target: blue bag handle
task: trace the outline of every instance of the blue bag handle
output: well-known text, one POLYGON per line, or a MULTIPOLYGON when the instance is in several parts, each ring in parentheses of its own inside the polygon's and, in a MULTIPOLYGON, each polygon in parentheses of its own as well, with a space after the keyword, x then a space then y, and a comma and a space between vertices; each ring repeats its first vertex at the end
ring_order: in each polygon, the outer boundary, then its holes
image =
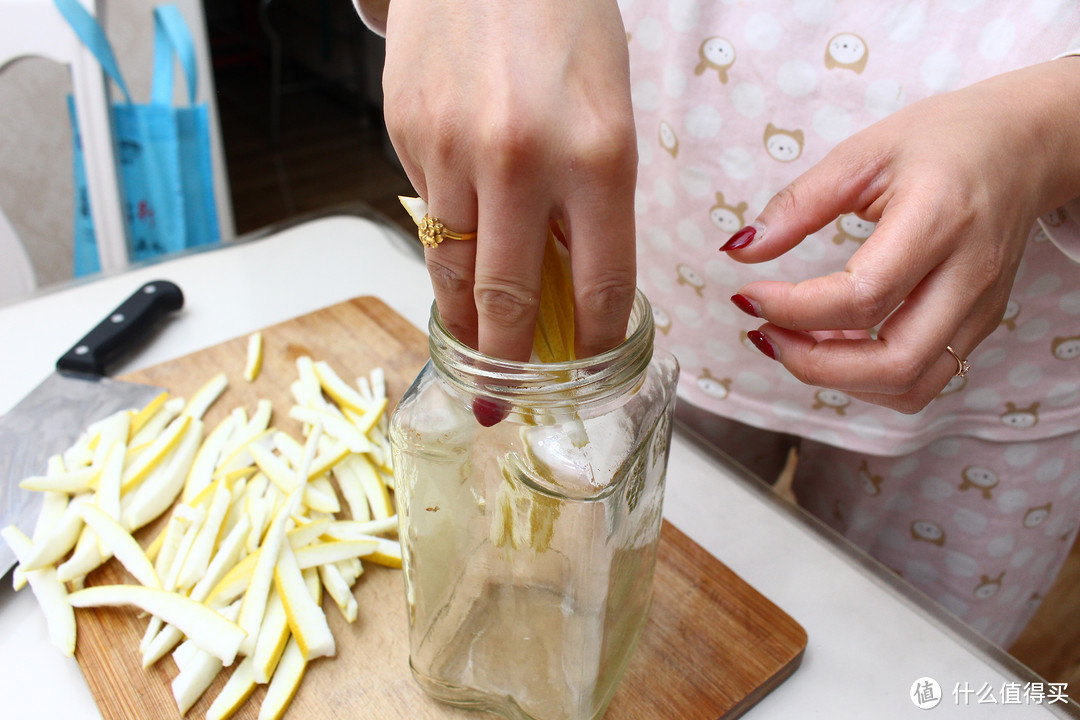
POLYGON ((189 100, 191 104, 195 103, 198 79, 196 58, 193 39, 189 29, 177 6, 170 4, 155 6, 154 68, 152 86, 152 105, 171 105, 173 92, 173 55, 178 59, 186 77, 189 100))
POLYGON ((128 104, 132 102, 131 95, 124 81, 111 46, 99 22, 76 0, 54 0, 55 7, 65 19, 79 38, 95 57, 107 75, 122 91, 128 104))

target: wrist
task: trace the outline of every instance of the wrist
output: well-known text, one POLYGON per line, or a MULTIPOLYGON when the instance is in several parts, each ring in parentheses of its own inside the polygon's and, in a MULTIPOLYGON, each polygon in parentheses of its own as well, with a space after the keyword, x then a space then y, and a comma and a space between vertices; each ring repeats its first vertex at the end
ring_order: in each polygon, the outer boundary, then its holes
POLYGON ((1075 109, 1080 106, 1080 49, 1036 67, 1040 72, 1036 79, 1038 96, 1041 100, 1038 105, 1037 136, 1043 147, 1047 170, 1043 179, 1040 213, 1048 212, 1080 197, 1080 122, 1075 109))

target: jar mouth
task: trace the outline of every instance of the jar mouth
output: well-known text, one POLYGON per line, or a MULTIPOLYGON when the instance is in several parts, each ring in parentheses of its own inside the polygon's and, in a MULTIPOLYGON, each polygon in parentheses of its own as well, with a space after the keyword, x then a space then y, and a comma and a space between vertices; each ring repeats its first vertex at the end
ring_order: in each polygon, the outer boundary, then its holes
POLYGON ((506 360, 485 354, 461 342, 449 332, 433 302, 429 324, 429 343, 432 361, 445 377, 462 390, 471 394, 483 394, 513 402, 523 402, 545 405, 581 404, 610 394, 613 390, 637 385, 651 361, 655 329, 650 303, 641 291, 637 289, 627 326, 626 338, 614 348, 590 357, 551 363, 506 360))

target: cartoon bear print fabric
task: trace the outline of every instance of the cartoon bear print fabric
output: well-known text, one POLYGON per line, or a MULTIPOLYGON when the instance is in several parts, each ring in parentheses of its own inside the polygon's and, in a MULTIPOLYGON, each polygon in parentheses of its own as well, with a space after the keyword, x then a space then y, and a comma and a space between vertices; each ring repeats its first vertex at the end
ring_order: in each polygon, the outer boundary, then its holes
POLYGON ((745 334, 759 324, 727 299, 745 283, 758 279, 800 280, 835 272, 873 234, 875 224, 845 214, 777 260, 755 265, 740 265, 717 250, 732 234, 755 217, 773 195, 824 157, 835 144, 909 103, 1080 48, 1080 4, 1064 0, 1010 2, 951 0, 881 4, 841 0, 745 3, 732 0, 620 0, 630 47, 632 95, 639 136, 639 180, 636 196, 640 285, 657 310, 657 342, 673 351, 681 362, 680 401, 764 429, 803 437, 794 489, 800 504, 996 642, 1007 644, 1016 637, 1049 589, 1077 534, 1080 500, 1080 230, 1073 208, 1050 213, 1029 230, 1028 246, 1000 326, 970 355, 971 373, 951 380, 935 401, 917 415, 904 415, 860 402, 838 391, 804 385, 754 347, 745 334))
POLYGON ((1061 210, 1031 229, 1029 246, 1001 326, 970 355, 971 373, 950 383, 938 399, 917 415, 902 415, 799 383, 777 363, 737 338, 757 325, 727 300, 741 285, 762 277, 796 281, 834 272, 872 235, 874 224, 845 214, 777 260, 742 266, 717 251, 730 235, 754 219, 770 197, 822 158, 837 142, 915 100, 1052 58, 1080 44, 1080 5, 1062 0, 998 3, 987 0, 952 0, 881 5, 837 0, 802 0, 796 3, 744 3, 731 0, 621 0, 631 56, 632 95, 639 134, 638 234, 640 285, 665 322, 657 340, 676 353, 683 369, 680 392, 683 400, 743 422, 877 455, 907 454, 942 436, 960 434, 1005 441, 1025 441, 1080 431, 1080 267, 1062 255, 1061 244, 1080 249, 1080 234, 1061 210), (715 393, 697 380, 708 375, 731 380, 727 393, 715 393))
POLYGON ((804 442, 799 451, 799 477, 792 487, 801 505, 996 643, 1007 647, 1019 634, 1050 589, 1077 536, 1080 514, 1080 435, 1025 443, 1002 443, 964 437, 945 438, 932 443, 921 453, 904 457, 859 456, 821 443, 804 442))

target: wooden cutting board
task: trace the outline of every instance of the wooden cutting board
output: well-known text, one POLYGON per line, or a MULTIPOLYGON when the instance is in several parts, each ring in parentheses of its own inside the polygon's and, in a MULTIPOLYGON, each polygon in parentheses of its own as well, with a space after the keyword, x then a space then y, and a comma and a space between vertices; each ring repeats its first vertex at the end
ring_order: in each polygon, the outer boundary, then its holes
MULTIPOLYGON (((738 717, 791 674, 799 665, 807 642, 804 628, 666 521, 661 535, 653 605, 647 625, 625 677, 604 720, 712 720, 738 717)), ((210 429, 238 404, 252 410, 259 398, 271 399, 275 410, 274 426, 301 438, 299 425, 286 415, 293 402, 287 386, 296 378, 296 359, 303 355, 328 362, 349 381, 380 365, 385 371, 392 408, 428 358, 426 336, 376 298, 361 297, 264 329, 265 356, 262 374, 253 384, 242 380, 247 348, 246 336, 124 377, 168 388, 174 396, 188 397, 217 371, 228 373, 230 387, 205 416, 210 429)), ((326 720, 346 717, 411 720, 488 717, 438 704, 423 694, 412 680, 408 666, 407 625, 401 571, 368 564, 354 589, 361 610, 355 623, 347 624, 329 598, 324 604, 337 642, 337 657, 312 661, 285 720, 326 720)), ((169 684, 177 669, 168 656, 144 671, 137 648, 147 621, 131 608, 80 609, 76 657, 105 719, 179 718, 169 684)), ((91 574, 88 585, 134 581, 115 560, 91 574)), ((226 669, 187 716, 201 719, 227 678, 226 669)), ((260 686, 234 717, 255 719, 265 689, 260 686)), ((137 535, 145 547, 157 530, 152 525, 137 535)))

